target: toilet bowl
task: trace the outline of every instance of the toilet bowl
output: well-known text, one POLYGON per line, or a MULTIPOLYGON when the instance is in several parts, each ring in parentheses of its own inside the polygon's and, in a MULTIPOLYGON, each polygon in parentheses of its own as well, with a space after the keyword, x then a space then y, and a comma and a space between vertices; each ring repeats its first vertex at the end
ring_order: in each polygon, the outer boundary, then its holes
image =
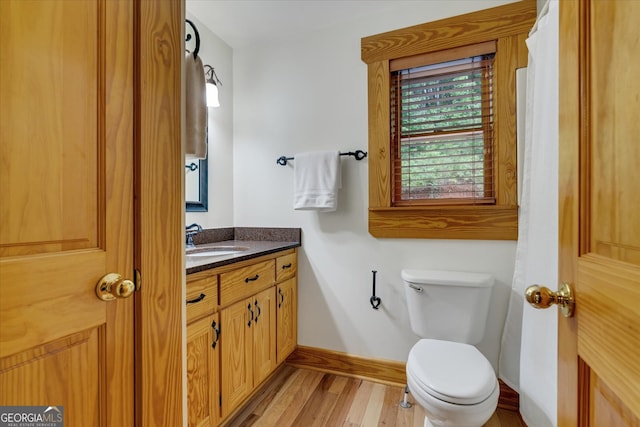
POLYGON ((407 380, 410 391, 416 402, 422 406, 427 414, 424 425, 426 427, 448 426, 465 427, 480 427, 491 417, 497 406, 499 394, 499 385, 491 364, 473 345, 440 340, 422 339, 411 349, 406 366, 407 380))
POLYGON ((430 270, 403 270, 402 274, 412 330, 421 338, 410 350, 406 366, 407 385, 416 402, 424 408, 426 413, 425 426, 480 427, 491 417, 497 406, 499 395, 499 385, 492 365, 474 345, 479 343, 484 336, 494 280, 492 276, 480 273, 458 272, 430 270))

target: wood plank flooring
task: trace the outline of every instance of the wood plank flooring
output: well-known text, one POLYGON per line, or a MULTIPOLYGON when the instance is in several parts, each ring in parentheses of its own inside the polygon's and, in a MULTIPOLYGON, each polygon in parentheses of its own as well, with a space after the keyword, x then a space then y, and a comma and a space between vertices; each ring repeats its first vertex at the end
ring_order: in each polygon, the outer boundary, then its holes
MULTIPOLYGON (((419 405, 414 405, 409 409, 400 408, 399 403, 403 396, 403 388, 381 384, 359 379, 292 367, 287 365, 281 368, 259 394, 255 396, 243 410, 225 425, 229 427, 299 427, 337 427, 342 426, 349 427, 362 426, 367 427, 382 426, 423 427, 424 411, 419 405)), ((519 415, 515 412, 498 409, 484 427, 523 427, 519 415)), ((413 398, 409 395, 409 402, 414 403, 413 398)))

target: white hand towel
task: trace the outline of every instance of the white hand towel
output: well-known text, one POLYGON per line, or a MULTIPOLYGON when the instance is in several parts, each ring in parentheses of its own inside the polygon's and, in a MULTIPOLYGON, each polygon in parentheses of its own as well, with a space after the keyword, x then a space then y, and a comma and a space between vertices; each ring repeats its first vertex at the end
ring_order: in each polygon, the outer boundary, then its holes
POLYGON ((336 211, 337 206, 338 190, 341 186, 340 155, 338 151, 319 151, 294 154, 294 210, 314 210, 324 212, 336 211))
POLYGON ((207 142, 206 138, 207 126, 206 85, 203 65, 199 56, 194 58, 192 53, 185 53, 185 101, 186 105, 185 112, 185 154, 186 158, 195 159, 203 159, 207 157, 207 142))

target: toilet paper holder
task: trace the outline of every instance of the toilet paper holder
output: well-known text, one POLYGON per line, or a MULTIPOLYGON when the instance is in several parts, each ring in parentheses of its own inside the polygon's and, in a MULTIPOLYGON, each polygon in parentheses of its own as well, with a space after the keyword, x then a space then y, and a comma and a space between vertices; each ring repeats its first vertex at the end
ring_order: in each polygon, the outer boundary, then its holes
POLYGON ((372 270, 373 277, 372 278, 372 295, 370 298, 370 302, 373 309, 378 310, 379 307, 381 303, 381 299, 380 298, 376 296, 376 276, 377 272, 376 270, 372 270))

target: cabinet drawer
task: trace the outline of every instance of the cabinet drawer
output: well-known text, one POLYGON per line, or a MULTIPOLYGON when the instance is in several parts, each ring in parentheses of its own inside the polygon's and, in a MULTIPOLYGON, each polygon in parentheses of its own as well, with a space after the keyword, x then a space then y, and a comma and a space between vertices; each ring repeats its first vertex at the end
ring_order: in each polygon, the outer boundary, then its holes
POLYGON ((220 275, 220 304, 225 305, 229 304, 251 295, 275 283, 275 260, 268 260, 224 273, 220 275))
POLYGON ((276 281, 278 282, 295 276, 297 271, 297 253, 294 252, 290 254, 279 257, 276 260, 276 281))
POLYGON ((219 276, 216 275, 196 280, 187 280, 186 299, 186 304, 187 324, 196 319, 212 313, 217 310, 218 296, 218 287, 217 278, 219 276))

